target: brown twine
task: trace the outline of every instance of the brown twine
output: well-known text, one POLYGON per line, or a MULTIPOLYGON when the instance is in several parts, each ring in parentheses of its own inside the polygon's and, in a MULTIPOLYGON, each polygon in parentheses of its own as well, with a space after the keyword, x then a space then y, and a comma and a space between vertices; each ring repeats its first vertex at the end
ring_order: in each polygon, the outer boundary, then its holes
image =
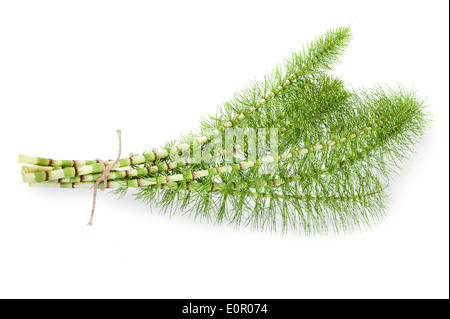
POLYGON ((102 175, 97 179, 95 184, 94 187, 93 198, 92 209, 90 219, 87 225, 92 227, 94 213, 95 209, 97 192, 99 183, 103 181, 104 182, 103 186, 101 190, 104 191, 107 187, 107 178, 109 175, 111 169, 119 162, 121 154, 121 150, 122 146, 121 141, 121 130, 117 130, 116 132, 117 132, 119 140, 119 149, 118 156, 114 163, 112 165, 108 166, 105 165, 105 162, 100 159, 96 160, 101 164, 102 168, 102 175))

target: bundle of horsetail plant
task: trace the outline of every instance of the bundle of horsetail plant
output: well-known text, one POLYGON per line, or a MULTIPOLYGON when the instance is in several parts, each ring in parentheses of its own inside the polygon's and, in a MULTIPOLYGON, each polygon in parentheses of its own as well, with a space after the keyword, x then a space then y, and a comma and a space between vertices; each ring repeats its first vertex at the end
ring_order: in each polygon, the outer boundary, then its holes
MULTIPOLYGON (((255 82, 248 88, 236 94, 232 100, 218 107, 216 115, 203 118, 198 132, 188 134, 159 148, 122 158, 114 166, 114 161, 105 162, 111 169, 105 181, 97 186, 109 188, 122 197, 129 188, 136 188, 135 197, 143 202, 170 212, 182 211, 198 218, 238 226, 285 231, 293 228, 309 234, 370 227, 385 214, 387 191, 390 176, 398 171, 400 164, 410 155, 413 146, 423 135, 428 122, 423 100, 414 93, 399 87, 394 89, 380 86, 373 89, 351 90, 342 79, 330 74, 350 40, 350 28, 336 28, 317 38, 300 53, 296 53, 266 76, 262 82, 255 82)), ((22 167, 23 180, 33 187, 92 188, 103 173, 103 166, 96 160, 60 160, 20 155, 18 162, 35 165, 22 167)))

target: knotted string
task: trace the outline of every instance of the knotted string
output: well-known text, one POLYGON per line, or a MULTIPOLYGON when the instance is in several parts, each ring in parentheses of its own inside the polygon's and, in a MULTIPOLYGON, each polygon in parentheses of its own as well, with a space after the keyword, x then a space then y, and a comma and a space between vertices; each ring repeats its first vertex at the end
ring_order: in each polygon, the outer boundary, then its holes
POLYGON ((118 156, 114 163, 113 164, 109 166, 105 165, 105 162, 100 159, 96 160, 101 164, 102 168, 102 175, 97 179, 95 184, 94 187, 93 197, 92 210, 91 214, 90 219, 87 225, 92 227, 94 213, 95 209, 97 192, 99 183, 103 181, 104 182, 103 186, 101 190, 104 191, 107 187, 108 182, 107 181, 110 171, 119 161, 120 160, 122 144, 121 143, 121 130, 117 130, 116 132, 117 132, 119 139, 119 149, 118 156))

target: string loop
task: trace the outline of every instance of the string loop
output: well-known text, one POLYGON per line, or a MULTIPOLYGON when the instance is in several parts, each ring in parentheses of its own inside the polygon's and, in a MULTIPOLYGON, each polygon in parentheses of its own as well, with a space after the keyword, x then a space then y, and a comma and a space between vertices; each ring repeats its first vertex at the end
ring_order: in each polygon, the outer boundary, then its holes
POLYGON ((102 168, 102 175, 97 179, 95 184, 94 187, 93 197, 92 208, 90 219, 87 225, 92 226, 94 214, 95 209, 98 186, 100 182, 104 182, 103 186, 101 190, 104 191, 107 187, 108 183, 107 179, 109 175, 111 169, 118 163, 120 159, 122 146, 121 139, 121 130, 117 130, 116 133, 117 132, 119 140, 119 150, 117 159, 115 161, 112 165, 106 165, 105 162, 100 159, 96 160, 101 164, 102 168))

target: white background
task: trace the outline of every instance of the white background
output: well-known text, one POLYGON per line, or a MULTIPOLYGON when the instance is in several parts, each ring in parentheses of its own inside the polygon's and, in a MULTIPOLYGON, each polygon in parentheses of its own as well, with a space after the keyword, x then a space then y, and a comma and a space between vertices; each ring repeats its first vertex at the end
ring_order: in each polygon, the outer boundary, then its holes
POLYGON ((0 137, 1 141, 0 240, 0 297, 95 298, 449 298, 449 186, 448 1, 181 1, 118 1, 16 1, 0 1, 0 137), (344 59, 334 72, 356 87, 401 83, 425 96, 434 120, 432 128, 389 191, 391 196, 388 216, 373 229, 355 233, 307 238, 295 234, 281 235, 256 232, 196 222, 177 213, 172 218, 133 200, 131 195, 117 201, 112 194, 99 192, 94 227, 87 227, 92 198, 91 190, 38 189, 22 184, 18 154, 70 159, 115 158, 117 151, 116 129, 123 129, 123 154, 144 151, 197 126, 200 116, 215 112, 216 105, 231 98, 234 91, 242 88, 296 50, 330 28, 348 25, 353 28, 353 41, 344 59))

